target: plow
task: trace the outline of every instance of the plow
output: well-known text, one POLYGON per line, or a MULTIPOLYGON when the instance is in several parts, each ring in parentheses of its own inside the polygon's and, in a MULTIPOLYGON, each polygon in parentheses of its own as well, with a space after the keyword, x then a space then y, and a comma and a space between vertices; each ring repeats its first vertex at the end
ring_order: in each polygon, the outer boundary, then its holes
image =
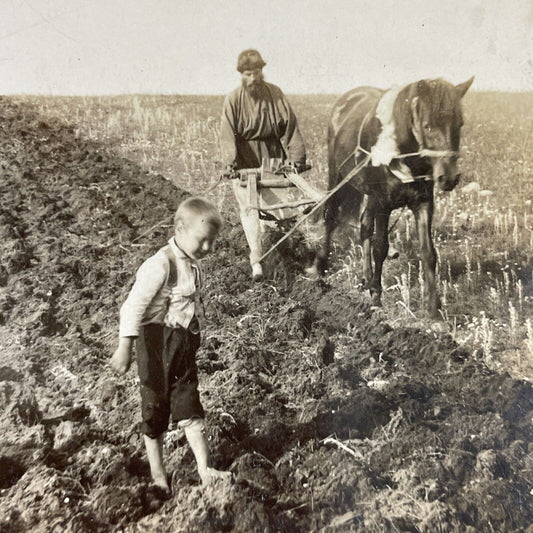
POLYGON ((246 194, 248 214, 256 219, 257 224, 261 223, 262 232, 267 224, 276 224, 284 220, 294 221, 292 227, 260 257, 259 262, 263 260, 288 238, 338 191, 345 185, 362 169, 367 165, 370 159, 368 155, 332 189, 326 192, 319 190, 309 183, 301 174, 311 169, 309 164, 303 169, 298 169, 294 166, 275 159, 264 160, 261 167, 237 170, 223 176, 232 179, 238 179, 240 186, 246 189, 246 194))

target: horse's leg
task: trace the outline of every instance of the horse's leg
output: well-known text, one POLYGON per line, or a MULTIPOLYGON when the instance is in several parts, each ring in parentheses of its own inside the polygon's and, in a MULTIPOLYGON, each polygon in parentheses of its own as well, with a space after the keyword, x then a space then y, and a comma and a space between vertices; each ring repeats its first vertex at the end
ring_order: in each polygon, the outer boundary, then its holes
POLYGON ((324 234, 322 242, 317 251, 312 266, 306 271, 310 276, 315 277, 324 274, 328 267, 331 244, 332 234, 337 226, 338 220, 338 212, 339 208, 338 203, 334 196, 325 203, 323 218, 324 228, 324 234))
POLYGON ((390 211, 384 210, 381 206, 377 209, 377 205, 373 205, 374 218, 375 222, 375 233, 372 248, 374 264, 374 271, 370 287, 370 291, 373 305, 381 306, 382 280, 382 270, 383 264, 387 256, 389 246, 388 239, 388 227, 390 215, 390 211))
MULTIPOLYGON (((338 224, 339 204, 339 196, 336 193, 325 202, 323 216, 324 230, 324 234, 321 246, 318 247, 312 266, 306 270, 309 275, 315 277, 324 274, 328 267, 332 234, 338 224)), ((337 185, 339 178, 337 168, 335 152, 335 136, 330 126, 328 130, 328 190, 332 189, 337 185)))
POLYGON ((373 276, 372 259, 372 253, 371 242, 374 231, 374 213, 371 206, 369 204, 368 197, 365 195, 363 200, 364 204, 360 220, 360 236, 363 253, 363 289, 370 289, 370 284, 373 276))
POLYGON ((414 212, 420 246, 422 264, 424 272, 425 288, 425 304, 431 318, 439 319, 440 300, 436 288, 435 272, 436 268, 436 253, 431 235, 433 211, 434 207, 432 199, 421 204, 414 212))

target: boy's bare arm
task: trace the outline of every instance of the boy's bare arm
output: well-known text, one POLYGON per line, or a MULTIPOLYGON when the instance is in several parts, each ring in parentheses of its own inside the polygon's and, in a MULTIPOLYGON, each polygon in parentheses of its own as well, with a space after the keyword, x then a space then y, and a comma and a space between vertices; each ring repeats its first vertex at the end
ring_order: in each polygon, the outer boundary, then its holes
POLYGON ((113 370, 120 374, 125 374, 128 370, 130 368, 132 355, 133 337, 119 337, 119 346, 115 351, 111 359, 110 364, 113 370))
POLYGON ((119 374, 123 374, 127 372, 131 364, 133 341, 138 335, 141 320, 148 306, 165 281, 167 274, 165 268, 156 255, 146 260, 137 271, 136 280, 129 294, 120 311, 119 344, 112 357, 110 363, 111 367, 119 374))

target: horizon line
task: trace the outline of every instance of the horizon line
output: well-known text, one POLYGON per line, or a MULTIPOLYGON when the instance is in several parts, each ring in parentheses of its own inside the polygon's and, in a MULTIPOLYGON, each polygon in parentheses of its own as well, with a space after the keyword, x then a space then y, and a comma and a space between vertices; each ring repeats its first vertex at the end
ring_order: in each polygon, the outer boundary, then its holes
MULTIPOLYGON (((115 97, 152 96, 181 96, 224 97, 227 93, 221 93, 163 92, 139 92, 95 93, 49 93, 27 92, 21 93, 8 93, 0 94, 0 97, 59 97, 74 98, 78 97, 82 98, 115 97)), ((502 93, 525 94, 533 93, 533 87, 530 89, 469 89, 468 94, 479 93, 502 93)), ((287 96, 339 96, 348 91, 342 92, 301 92, 297 93, 289 92, 283 92, 287 96)), ((387 88, 376 87, 386 90, 387 88)))

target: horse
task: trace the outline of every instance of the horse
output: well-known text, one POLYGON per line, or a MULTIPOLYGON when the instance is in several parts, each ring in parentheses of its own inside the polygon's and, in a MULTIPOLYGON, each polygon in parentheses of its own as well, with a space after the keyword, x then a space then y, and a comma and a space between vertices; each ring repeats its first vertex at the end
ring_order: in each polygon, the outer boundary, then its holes
POLYGON ((389 250, 388 228, 391 211, 406 206, 413 212, 416 223, 425 283, 425 305, 431 318, 439 319, 440 300, 436 288, 435 273, 437 258, 431 234, 434 205, 434 187, 435 183, 444 191, 452 191, 461 178, 457 165, 460 141, 460 131, 463 124, 461 100, 473 82, 473 77, 463 83, 454 85, 442 79, 422 80, 386 91, 371 87, 355 88, 339 98, 334 105, 328 127, 328 163, 330 196, 324 206, 325 237, 315 257, 314 269, 318 275, 326 270, 330 252, 332 233, 342 220, 360 218, 360 236, 363 252, 363 288, 369 289, 373 306, 381 306, 382 280, 382 267, 389 250))

